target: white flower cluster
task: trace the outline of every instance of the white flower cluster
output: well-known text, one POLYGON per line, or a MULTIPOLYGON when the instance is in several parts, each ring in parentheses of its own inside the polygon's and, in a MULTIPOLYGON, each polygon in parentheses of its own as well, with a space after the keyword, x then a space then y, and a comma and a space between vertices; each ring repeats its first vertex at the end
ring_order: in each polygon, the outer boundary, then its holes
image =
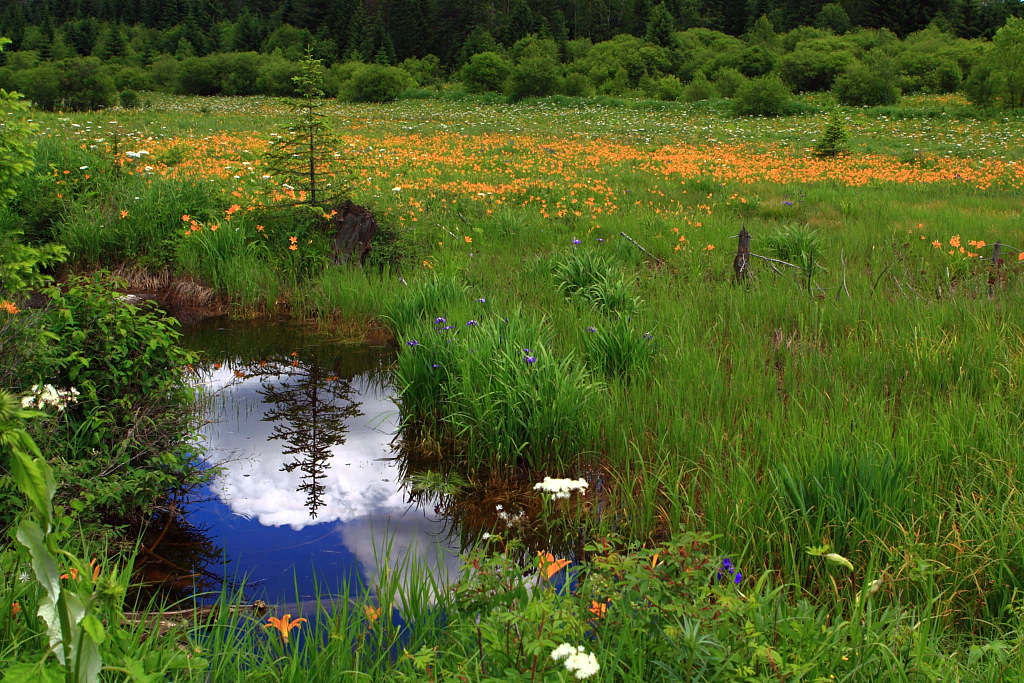
POLYGON ((588 678, 594 675, 599 671, 600 667, 596 657, 593 653, 587 653, 583 646, 573 646, 567 643, 562 643, 551 654, 551 658, 556 661, 565 659, 564 666, 570 673, 574 673, 575 677, 580 680, 588 678))
POLYGON ((497 517, 503 521, 507 526, 513 526, 524 523, 526 519, 525 512, 521 511, 517 513, 511 513, 504 511, 503 505, 498 505, 494 506, 497 512, 497 517))
POLYGON ((148 150, 143 149, 138 151, 127 151, 126 156, 130 158, 135 158, 137 159, 150 154, 148 150))
POLYGON ((552 495, 552 498, 556 500, 570 497, 571 493, 576 490, 580 491, 581 495, 585 495, 585 490, 589 484, 583 477, 577 480, 571 479, 567 479, 544 477, 544 481, 535 484, 533 488, 552 495))
POLYGON ((54 407, 58 410, 63 410, 70 403, 75 403, 80 393, 76 388, 66 389, 57 389, 51 384, 47 384, 41 387, 35 384, 31 389, 31 393, 22 398, 21 404, 23 408, 31 408, 42 409, 48 406, 54 407))

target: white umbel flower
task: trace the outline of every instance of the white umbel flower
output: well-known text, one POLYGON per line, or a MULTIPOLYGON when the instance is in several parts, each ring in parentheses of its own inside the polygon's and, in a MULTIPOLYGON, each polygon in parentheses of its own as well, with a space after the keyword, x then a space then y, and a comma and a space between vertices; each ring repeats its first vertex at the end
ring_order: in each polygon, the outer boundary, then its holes
POLYGON ((556 661, 563 660, 566 670, 574 674, 577 679, 582 680, 594 675, 601 669, 594 653, 588 653, 583 646, 573 646, 568 643, 562 643, 551 654, 551 658, 556 661))
POLYGON ((580 491, 581 495, 585 495, 585 490, 588 486, 588 482, 584 478, 576 479, 568 479, 544 477, 544 480, 534 485, 534 490, 539 490, 552 496, 554 500, 569 498, 573 491, 580 491))

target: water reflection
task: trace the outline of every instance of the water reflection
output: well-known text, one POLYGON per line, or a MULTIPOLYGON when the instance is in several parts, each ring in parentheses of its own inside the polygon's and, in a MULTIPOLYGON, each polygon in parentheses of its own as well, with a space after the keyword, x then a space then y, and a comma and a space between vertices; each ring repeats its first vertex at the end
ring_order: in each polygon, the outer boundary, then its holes
POLYGON ((336 595, 342 585, 373 585, 389 546, 392 567, 410 558, 454 577, 457 570, 458 540, 453 540, 449 522, 438 513, 410 504, 391 445, 399 422, 388 379, 389 351, 342 344, 296 328, 230 326, 224 329, 206 327, 191 331, 185 342, 205 355, 201 370, 205 424, 200 433, 208 465, 218 468, 207 489, 197 491, 181 506, 190 527, 201 530, 207 544, 223 549, 223 565, 216 567, 222 577, 247 580, 247 598, 278 602, 306 601, 317 591, 336 595))

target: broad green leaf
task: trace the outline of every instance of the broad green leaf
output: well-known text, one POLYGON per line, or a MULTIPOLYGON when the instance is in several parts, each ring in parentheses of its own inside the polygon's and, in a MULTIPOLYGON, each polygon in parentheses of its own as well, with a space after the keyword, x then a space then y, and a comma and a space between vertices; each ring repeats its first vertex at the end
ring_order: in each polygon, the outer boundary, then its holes
POLYGON ((49 598, 55 603, 60 593, 60 585, 59 570, 55 558, 46 545, 44 532, 34 520, 23 520, 19 526, 16 535, 17 540, 29 550, 32 562, 32 566, 36 579, 46 591, 49 598))
MULTIPOLYGON (((24 449, 26 444, 20 443, 12 449, 11 470, 15 483, 23 495, 29 500, 39 520, 44 522, 44 526, 48 530, 52 521, 52 510, 51 503, 56 487, 52 471, 43 458, 39 457, 31 458, 24 449)), ((19 442, 27 441, 36 446, 26 434, 24 439, 19 439, 19 442)))
POLYGON ((82 620, 81 626, 95 643, 100 644, 105 640, 105 633, 104 626, 96 616, 92 614, 86 614, 82 620))

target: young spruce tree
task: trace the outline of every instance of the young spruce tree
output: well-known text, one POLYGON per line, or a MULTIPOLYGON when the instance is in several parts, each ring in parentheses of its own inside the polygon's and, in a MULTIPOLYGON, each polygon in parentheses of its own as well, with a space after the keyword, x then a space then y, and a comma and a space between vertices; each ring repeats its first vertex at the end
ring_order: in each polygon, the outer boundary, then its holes
POLYGON ((347 183, 339 170, 341 165, 340 143, 329 127, 323 112, 324 84, 324 71, 321 60, 313 58, 311 51, 307 47, 306 55, 300 63, 299 73, 292 79, 295 84, 297 96, 292 103, 293 118, 273 138, 265 158, 264 170, 273 180, 275 187, 271 194, 276 203, 292 206, 308 206, 318 210, 338 204, 347 193, 347 183))

